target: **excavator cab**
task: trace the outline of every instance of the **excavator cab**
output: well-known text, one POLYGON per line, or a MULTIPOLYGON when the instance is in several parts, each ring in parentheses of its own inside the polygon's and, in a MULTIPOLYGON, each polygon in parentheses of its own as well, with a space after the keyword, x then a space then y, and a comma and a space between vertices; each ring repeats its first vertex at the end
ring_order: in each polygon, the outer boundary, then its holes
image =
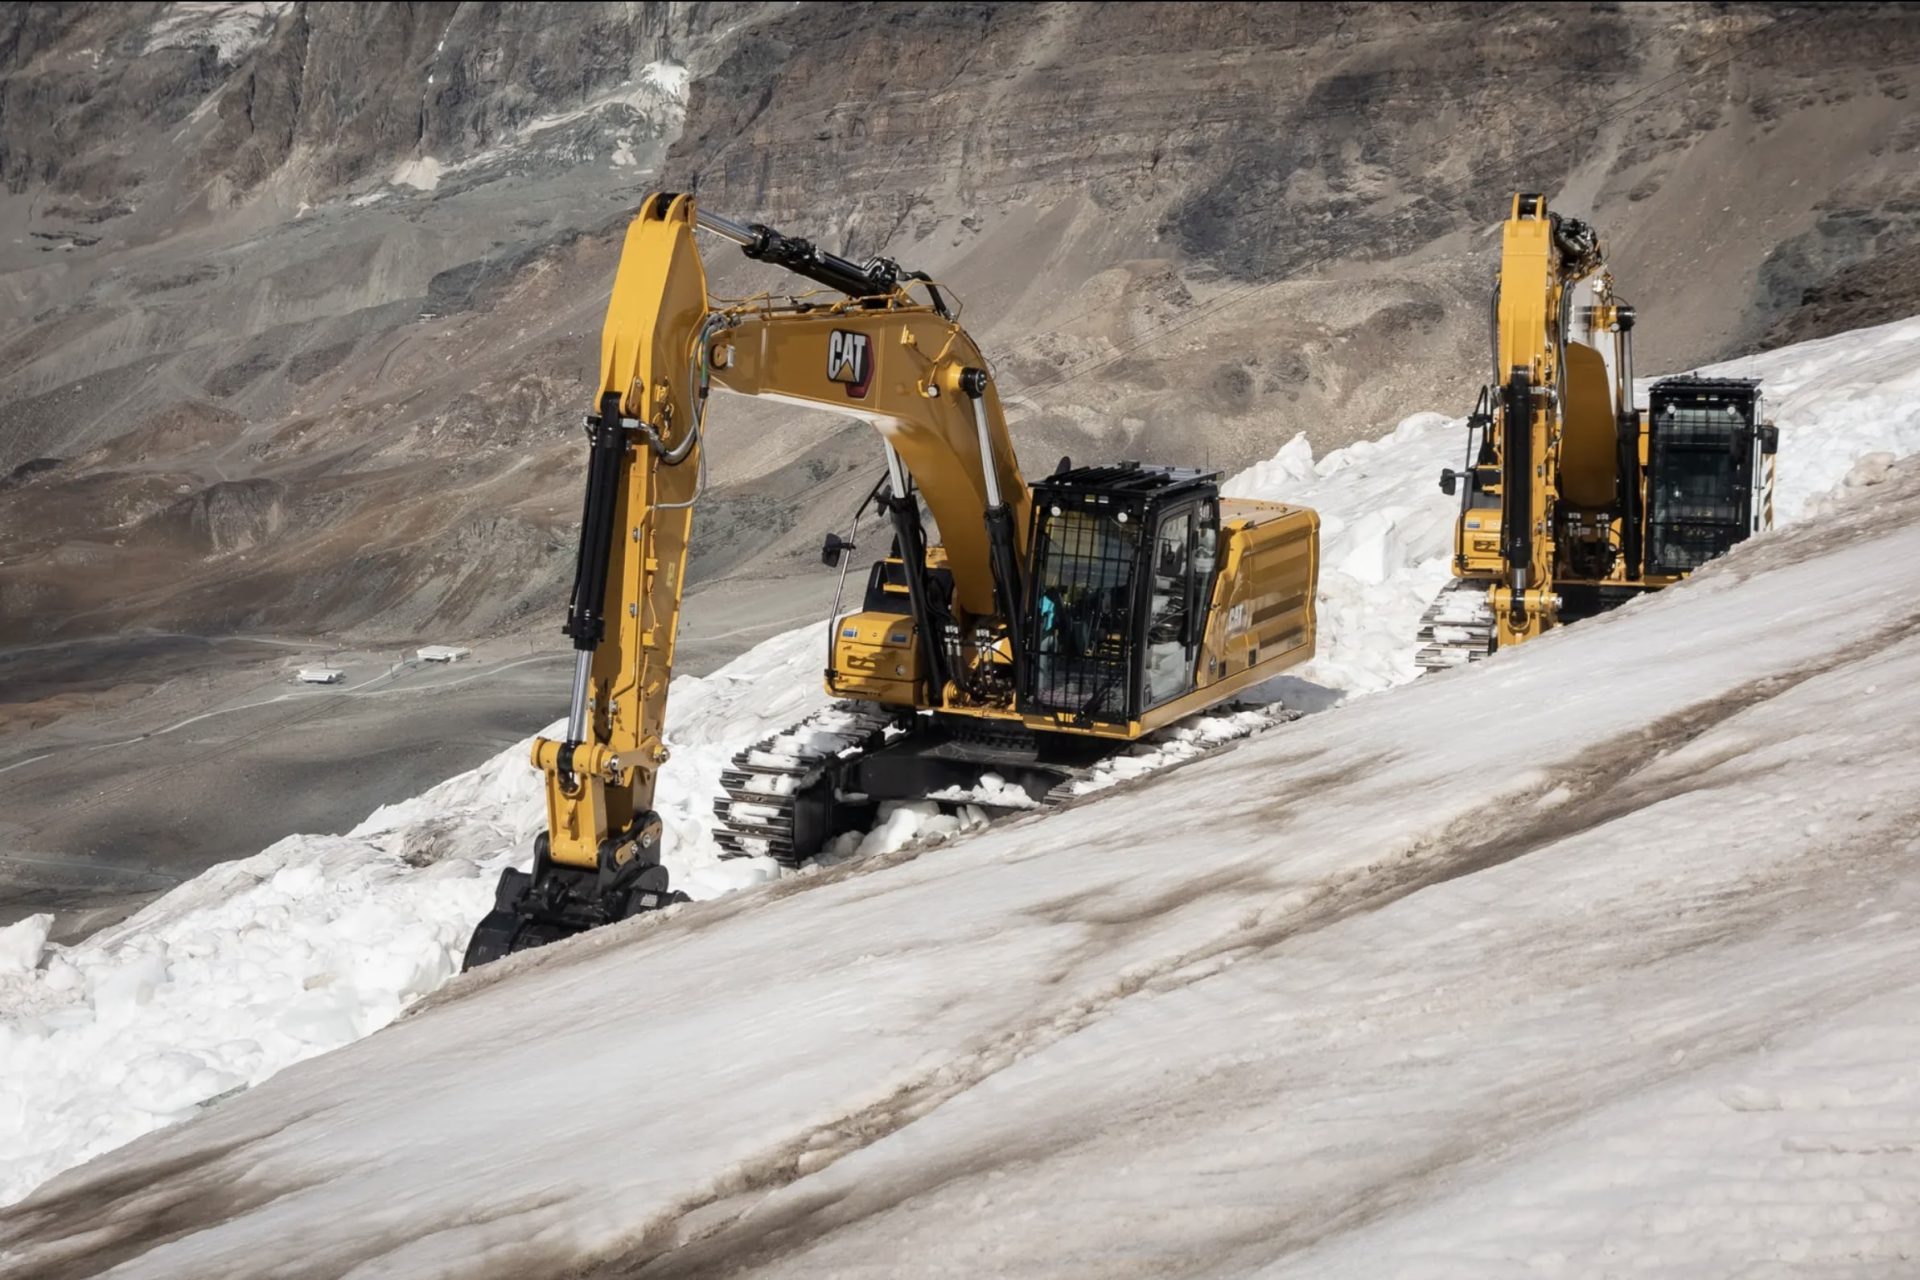
POLYGON ((1217 472, 1123 464, 1063 472, 1034 485, 1035 509, 1026 613, 1028 661, 1018 707, 1023 714, 1051 716, 1075 725, 1123 725, 1192 691, 1219 559, 1220 526, 1217 472))
POLYGON ((1769 527, 1777 433, 1763 419, 1760 383, 1749 379, 1671 378, 1655 383, 1649 396, 1647 489, 1648 519, 1647 574, 1681 576, 1720 555, 1761 528, 1769 527))

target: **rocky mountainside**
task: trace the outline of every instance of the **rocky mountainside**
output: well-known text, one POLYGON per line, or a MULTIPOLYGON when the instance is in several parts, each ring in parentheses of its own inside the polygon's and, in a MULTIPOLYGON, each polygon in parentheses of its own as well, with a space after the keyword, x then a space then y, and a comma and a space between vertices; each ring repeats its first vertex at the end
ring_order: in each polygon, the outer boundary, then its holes
MULTIPOLYGON (((1480 378, 1495 229, 1513 188, 1541 189, 1602 228, 1623 293, 1639 306, 1642 372, 1678 367, 1920 308, 1912 262, 1920 244, 1920 11, 1904 5, 625 5, 243 3, 11 6, 0 17, 0 644, 139 627, 411 637, 428 628, 472 634, 551 623, 570 573, 587 382, 622 225, 643 191, 692 187, 711 208, 788 227, 854 256, 882 251, 948 281, 995 361, 1029 464, 1123 456, 1239 467, 1301 430, 1321 448, 1367 434, 1416 408, 1464 406, 1480 378)), ((856 502, 878 465, 867 429, 767 405, 730 401, 714 416, 714 488, 700 522, 700 576, 778 572, 856 502)), ((716 274, 717 289, 749 289, 766 278, 742 262, 716 274)))

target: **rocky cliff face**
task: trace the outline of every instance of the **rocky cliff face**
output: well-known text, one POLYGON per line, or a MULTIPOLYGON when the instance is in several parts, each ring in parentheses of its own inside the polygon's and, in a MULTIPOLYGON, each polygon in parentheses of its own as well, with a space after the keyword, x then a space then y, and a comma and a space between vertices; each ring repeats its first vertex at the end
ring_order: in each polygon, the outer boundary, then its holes
MULTIPOLYGON (((595 336, 626 212, 652 186, 692 188, 713 208, 790 227, 851 255, 883 251, 948 281, 995 360, 1029 463, 1125 456, 1238 467, 1303 430, 1321 446, 1376 432, 1410 409, 1465 404, 1480 377, 1494 229, 1514 188, 1541 189, 1603 229, 1623 292, 1640 307, 1642 369, 1669 369, 1915 303, 1907 261, 1920 243, 1920 18, 1910 6, 1522 5, 251 5, 14 5, 0 21, 0 641, 146 625, 407 634, 428 626, 476 631, 547 622, 565 591, 595 336)), ((714 482, 695 569, 707 576, 776 564, 855 502, 875 467, 866 429, 740 401, 716 415, 714 482)), ((727 290, 764 279, 742 263, 718 273, 727 290)))

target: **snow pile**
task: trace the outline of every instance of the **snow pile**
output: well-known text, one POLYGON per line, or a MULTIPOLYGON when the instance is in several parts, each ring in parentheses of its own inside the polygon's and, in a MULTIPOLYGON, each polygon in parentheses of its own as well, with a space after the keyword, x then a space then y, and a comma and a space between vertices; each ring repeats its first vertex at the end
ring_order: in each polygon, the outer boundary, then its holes
MULTIPOLYGON (((382 808, 344 836, 291 836, 252 858, 216 866, 121 924, 71 948, 45 945, 50 916, 34 916, 0 932, 0 1202, 16 1201, 53 1173, 185 1117, 214 1097, 261 1082, 289 1065, 372 1033, 455 973, 473 926, 489 907, 500 868, 524 861, 545 820, 541 782, 523 743, 411 800, 382 808)), ((721 862, 712 833, 711 796, 720 767, 740 745, 810 713, 826 701, 817 676, 821 628, 811 627, 776 638, 712 675, 676 680, 669 739, 673 752, 657 788, 674 885, 701 899, 772 879, 779 868, 766 858, 721 862)), ((905 843, 901 831, 928 820, 911 814, 895 823, 887 839, 905 843)))
POLYGON ((30 973, 39 966, 54 917, 50 914, 42 913, 26 917, 10 926, 0 929, 0 978, 30 973))
MULTIPOLYGON (((249 859, 213 868, 123 924, 72 948, 46 945, 46 921, 23 921, 0 936, 0 1204, 18 1198, 51 1174, 190 1114, 209 1100, 378 1029, 453 972, 502 866, 523 860, 544 819, 540 782, 522 744, 414 799, 381 809, 345 836, 294 836, 249 859)), ((1387 436, 1315 459, 1302 439, 1230 482, 1229 492, 1314 505, 1324 520, 1319 657, 1300 674, 1326 688, 1283 677, 1268 688, 1294 709, 1315 710, 1338 697, 1411 679, 1417 617, 1444 580, 1454 507, 1434 483, 1442 466, 1460 466, 1464 439, 1456 421, 1421 413, 1387 436)), ((1722 365, 1709 372, 1767 378, 1772 413, 1782 430, 1779 521, 1799 519, 1817 495, 1848 478, 1863 486, 1886 467, 1871 455, 1920 452, 1920 319, 1722 365)), ((662 771, 657 794, 675 886, 708 898, 779 874, 770 859, 721 861, 711 837, 716 777, 735 751, 815 712, 827 701, 817 676, 824 638, 818 625, 774 639, 709 677, 676 679, 668 737, 674 754, 662 771)), ((1243 734, 1258 709, 1205 716, 1104 765, 1097 784, 1108 787, 1243 734)), ((926 803, 888 807, 877 831, 840 841, 834 856, 868 856, 963 833, 985 820, 977 809, 947 816, 926 803)))
POLYGON ((930 798, 940 801, 965 802, 1005 809, 1033 809, 1039 807, 1039 802, 1033 799, 1024 788, 1008 782, 1001 774, 991 772, 981 774, 976 786, 970 789, 953 786, 930 793, 930 798))
POLYGON ((958 813, 944 813, 938 803, 930 801, 886 802, 879 806, 878 820, 868 832, 848 832, 829 841, 816 861, 826 865, 893 853, 914 844, 937 844, 954 836, 980 830, 988 824, 987 815, 974 804, 963 802, 958 813))

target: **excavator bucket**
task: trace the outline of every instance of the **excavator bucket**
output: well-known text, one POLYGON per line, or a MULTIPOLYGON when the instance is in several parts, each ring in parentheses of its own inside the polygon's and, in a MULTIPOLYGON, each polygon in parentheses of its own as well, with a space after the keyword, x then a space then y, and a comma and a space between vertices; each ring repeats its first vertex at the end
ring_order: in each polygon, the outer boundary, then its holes
POLYGON ((551 862, 547 836, 536 837, 533 870, 504 869, 497 886, 494 908, 480 922, 470 940, 462 966, 465 971, 516 952, 558 941, 590 929, 691 899, 685 894, 669 890, 667 870, 657 862, 635 859, 604 876, 597 872, 581 872, 551 862))

